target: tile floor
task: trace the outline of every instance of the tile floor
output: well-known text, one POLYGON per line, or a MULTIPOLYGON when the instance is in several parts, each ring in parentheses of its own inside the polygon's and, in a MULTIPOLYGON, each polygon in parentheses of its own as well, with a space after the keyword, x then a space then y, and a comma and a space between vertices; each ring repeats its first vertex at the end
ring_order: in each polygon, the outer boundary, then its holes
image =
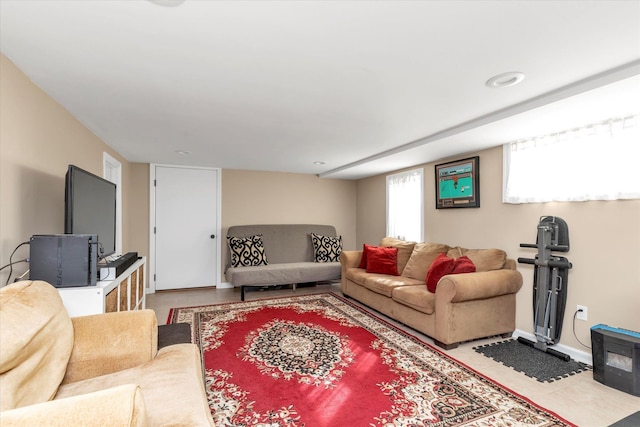
MULTIPOLYGON (((640 410, 640 398, 603 385, 593 380, 591 371, 585 372, 551 383, 541 383, 496 362, 476 352, 472 348, 477 345, 489 343, 500 338, 494 338, 465 343, 454 350, 444 351, 454 358, 517 393, 582 427, 605 427, 635 412, 640 410)), ((160 325, 166 322, 170 308, 213 304, 240 300, 240 289, 203 289, 160 292, 146 296, 146 307, 155 310, 160 325)), ((246 292, 246 300, 298 294, 305 294, 331 291, 341 295, 339 283, 300 288, 294 291, 290 289, 246 292)), ((428 343, 434 343, 431 339, 408 328, 402 328, 428 343)))

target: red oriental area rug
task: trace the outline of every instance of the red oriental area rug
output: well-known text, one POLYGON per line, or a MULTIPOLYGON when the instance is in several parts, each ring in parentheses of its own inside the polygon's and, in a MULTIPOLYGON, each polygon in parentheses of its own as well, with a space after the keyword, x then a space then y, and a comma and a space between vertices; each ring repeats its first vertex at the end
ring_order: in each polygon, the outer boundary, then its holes
POLYGON ((359 426, 572 426, 565 420, 506 389, 429 345, 406 333, 336 294, 328 293, 206 306, 171 309, 168 323, 184 322, 191 324, 193 340, 201 349, 206 375, 206 387, 210 406, 216 425, 233 426, 296 426, 300 427, 359 426))

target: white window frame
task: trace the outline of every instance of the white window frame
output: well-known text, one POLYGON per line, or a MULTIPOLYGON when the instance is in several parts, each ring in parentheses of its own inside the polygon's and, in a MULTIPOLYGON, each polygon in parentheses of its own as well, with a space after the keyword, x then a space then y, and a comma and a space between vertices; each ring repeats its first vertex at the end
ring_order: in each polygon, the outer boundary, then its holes
POLYGON ((424 241, 424 168, 418 168, 386 176, 386 230, 387 236, 396 237, 405 240, 424 241), (393 214, 390 197, 390 186, 397 178, 407 177, 413 175, 417 175, 417 180, 419 184, 419 197, 413 198, 408 202, 403 203, 403 209, 417 216, 418 222, 418 236, 413 236, 399 235, 394 229, 391 224, 393 214))
POLYGON ((637 115, 620 118, 613 118, 600 122, 548 135, 534 137, 509 143, 503 145, 503 203, 524 203, 569 202, 596 200, 619 200, 640 198, 640 181, 637 176, 637 160, 640 156, 640 127, 637 115))

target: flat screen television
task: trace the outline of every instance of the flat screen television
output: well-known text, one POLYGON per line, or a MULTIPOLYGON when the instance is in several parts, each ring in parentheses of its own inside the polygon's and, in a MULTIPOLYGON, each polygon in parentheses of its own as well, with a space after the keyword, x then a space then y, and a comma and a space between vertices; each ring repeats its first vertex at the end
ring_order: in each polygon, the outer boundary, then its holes
POLYGON ((65 234, 93 234, 98 236, 98 257, 103 258, 116 252, 116 185, 113 183, 80 168, 74 165, 69 165, 65 179, 65 234))

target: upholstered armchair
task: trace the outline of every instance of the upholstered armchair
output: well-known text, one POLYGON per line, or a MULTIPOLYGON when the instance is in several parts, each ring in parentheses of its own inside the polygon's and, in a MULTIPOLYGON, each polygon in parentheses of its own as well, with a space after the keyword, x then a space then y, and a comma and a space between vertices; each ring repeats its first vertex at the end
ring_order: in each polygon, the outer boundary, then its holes
POLYGON ((152 309, 70 318, 55 288, 43 281, 21 281, 0 289, 0 426, 75 426, 213 426, 203 382, 202 368, 199 350, 194 344, 176 344, 157 350, 157 319, 152 309))

